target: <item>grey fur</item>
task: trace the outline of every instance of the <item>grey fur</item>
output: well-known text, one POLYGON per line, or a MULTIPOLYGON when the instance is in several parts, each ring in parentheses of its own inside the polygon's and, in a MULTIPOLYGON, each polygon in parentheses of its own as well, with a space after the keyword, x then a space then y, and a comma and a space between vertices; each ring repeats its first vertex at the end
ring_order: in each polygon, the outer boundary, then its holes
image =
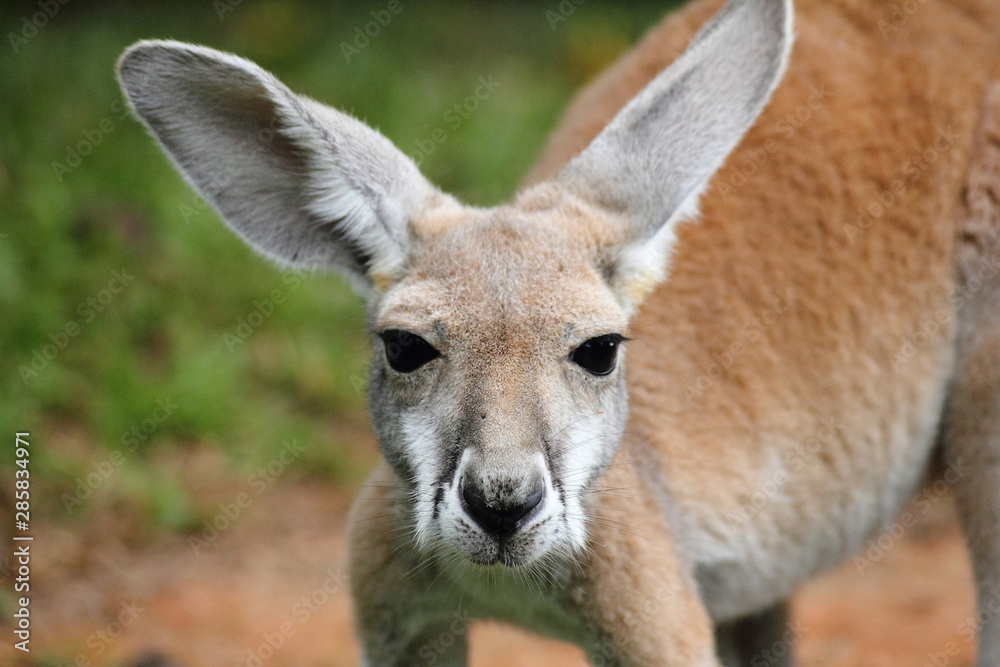
POLYGON ((117 66, 122 87, 136 115, 144 122, 192 185, 218 210, 230 227, 258 251, 281 263, 305 268, 334 267, 342 270, 366 293, 372 270, 396 272, 405 264, 409 222, 435 193, 411 161, 380 134, 354 118, 291 92, 270 74, 245 59, 210 49, 171 41, 142 41, 127 49, 117 66))

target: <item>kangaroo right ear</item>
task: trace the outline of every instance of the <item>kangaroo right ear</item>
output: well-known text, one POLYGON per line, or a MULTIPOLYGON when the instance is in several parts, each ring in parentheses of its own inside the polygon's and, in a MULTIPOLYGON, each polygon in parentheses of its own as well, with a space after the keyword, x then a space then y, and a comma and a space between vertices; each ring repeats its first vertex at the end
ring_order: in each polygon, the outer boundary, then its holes
POLYGON ((257 250, 281 263, 297 267, 334 267, 343 271, 366 296, 380 285, 398 279, 405 268, 412 240, 409 223, 440 193, 424 179, 413 162, 382 135, 352 117, 291 92, 273 76, 248 60, 207 48, 169 41, 142 41, 127 49, 117 65, 121 84, 135 114, 146 124, 182 173, 215 206, 229 226, 257 250))
POLYGON ((620 238, 614 241, 613 256, 604 261, 613 286, 627 305, 633 308, 646 292, 663 278, 677 222, 696 211, 698 198, 709 180, 760 114, 785 70, 792 41, 792 8, 790 0, 732 0, 696 34, 686 52, 647 85, 609 124, 584 151, 569 162, 554 180, 571 192, 618 215, 624 223, 620 238))

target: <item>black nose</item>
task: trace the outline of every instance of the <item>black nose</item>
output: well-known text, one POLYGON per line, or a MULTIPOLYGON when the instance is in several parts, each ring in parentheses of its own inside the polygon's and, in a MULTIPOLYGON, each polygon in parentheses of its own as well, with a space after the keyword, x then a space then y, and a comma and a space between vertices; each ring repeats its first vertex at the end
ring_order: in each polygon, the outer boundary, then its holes
POLYGON ((465 504, 466 511, 473 520, 487 532, 500 536, 510 533, 517 527, 518 522, 528 515, 534 508, 538 506, 544 495, 544 485, 540 482, 522 499, 487 499, 483 494, 479 486, 466 480, 462 486, 462 494, 465 504))

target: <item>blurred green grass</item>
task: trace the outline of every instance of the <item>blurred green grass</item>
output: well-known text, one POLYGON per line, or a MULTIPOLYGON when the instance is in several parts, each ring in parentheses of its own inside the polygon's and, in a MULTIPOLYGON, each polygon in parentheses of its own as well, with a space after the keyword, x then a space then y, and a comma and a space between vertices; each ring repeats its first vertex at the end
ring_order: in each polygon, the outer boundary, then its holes
MULTIPOLYGON (((197 522, 188 481, 160 466, 162 459, 208 449, 221 453, 234 479, 275 458, 288 438, 305 442, 306 452, 292 463, 293 474, 357 485, 371 461, 357 453, 352 438, 366 427, 363 386, 368 356, 361 302, 338 277, 284 275, 246 249, 184 183, 137 122, 126 116, 112 70, 122 49, 139 38, 172 38, 234 51, 273 71, 293 89, 361 117, 413 156, 438 127, 447 136, 420 165, 433 182, 473 204, 496 204, 513 192, 573 92, 624 51, 669 8, 670 2, 612 4, 590 0, 553 25, 549 14, 572 2, 404 2, 400 13, 348 61, 343 48, 386 2, 309 4, 300 0, 244 1, 219 16, 220 1, 218 2, 67 4, 26 42, 9 40, 39 8, 31 4, 0 17, 5 36, 0 64, 0 419, 5 438, 20 430, 32 432, 34 489, 34 512, 68 522, 109 503, 129 503, 156 525, 182 530, 197 522), (456 127, 447 110, 474 92, 481 76, 499 80, 500 87, 456 127), (275 289, 285 298, 243 342, 227 339, 275 289), (79 505, 66 502, 110 460, 114 468, 79 505)), ((0 474, 8 476, 13 447, 0 448, 0 474)))

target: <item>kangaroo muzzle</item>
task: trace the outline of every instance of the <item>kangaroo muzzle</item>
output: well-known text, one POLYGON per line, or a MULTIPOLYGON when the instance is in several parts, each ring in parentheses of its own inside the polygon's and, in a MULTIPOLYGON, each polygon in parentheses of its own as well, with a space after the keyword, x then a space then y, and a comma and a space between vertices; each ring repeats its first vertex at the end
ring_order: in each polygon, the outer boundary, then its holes
POLYGON ((484 531, 498 538, 506 537, 528 523, 540 507, 546 494, 544 480, 540 474, 533 475, 528 478, 504 477, 498 478, 488 476, 484 478, 468 470, 463 476, 460 485, 463 508, 468 516, 484 531))

